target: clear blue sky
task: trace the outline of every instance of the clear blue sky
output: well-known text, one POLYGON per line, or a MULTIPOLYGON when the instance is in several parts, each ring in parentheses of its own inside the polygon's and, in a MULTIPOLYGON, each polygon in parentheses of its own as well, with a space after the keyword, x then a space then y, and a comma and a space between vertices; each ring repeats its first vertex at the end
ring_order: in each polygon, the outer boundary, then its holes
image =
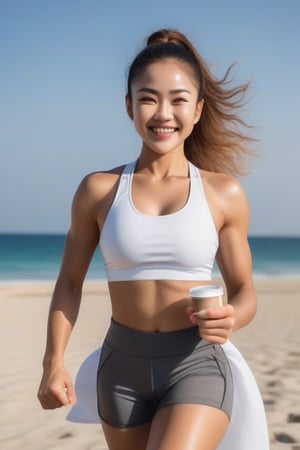
POLYGON ((261 141, 258 147, 261 156, 251 162, 252 173, 242 181, 249 199, 252 215, 250 233, 257 235, 300 235, 300 209, 299 204, 300 182, 300 123, 300 50, 300 3, 296 0, 209 1, 195 0, 152 1, 62 0, 0 0, 0 232, 65 232, 69 226, 70 206, 75 189, 83 176, 90 171, 106 169, 137 158, 140 148, 140 143, 125 112, 124 102, 127 67, 149 33, 161 27, 177 28, 188 35, 217 76, 221 76, 232 62, 238 63, 235 73, 236 82, 252 81, 251 99, 244 116, 257 127, 256 135, 261 141))

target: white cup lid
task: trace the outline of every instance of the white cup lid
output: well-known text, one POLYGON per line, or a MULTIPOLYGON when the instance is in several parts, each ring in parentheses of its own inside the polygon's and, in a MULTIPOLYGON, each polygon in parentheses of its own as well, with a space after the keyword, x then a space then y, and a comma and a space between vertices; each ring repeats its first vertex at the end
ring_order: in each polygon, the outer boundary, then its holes
POLYGON ((202 298, 219 296, 223 295, 224 291, 223 292, 223 287, 215 285, 203 285, 201 286, 195 287, 190 289, 189 292, 190 297, 194 297, 202 298))

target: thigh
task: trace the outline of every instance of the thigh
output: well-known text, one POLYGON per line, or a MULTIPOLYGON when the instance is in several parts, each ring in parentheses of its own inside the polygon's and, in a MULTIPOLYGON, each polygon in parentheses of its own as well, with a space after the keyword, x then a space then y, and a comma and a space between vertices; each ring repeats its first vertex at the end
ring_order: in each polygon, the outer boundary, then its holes
POLYGON ((124 428, 115 428, 108 425, 102 422, 102 427, 109 450, 146 450, 147 443, 150 429, 150 423, 134 427, 124 428))
POLYGON ((161 362, 156 374, 157 378, 166 379, 167 383, 161 386, 162 397, 161 397, 158 408, 180 404, 196 404, 209 406, 224 411, 230 418, 232 409, 233 397, 233 383, 231 371, 227 360, 222 349, 218 346, 207 344, 204 341, 201 346, 184 358, 173 363, 174 370, 165 371, 170 367, 167 359, 161 362), (165 364, 165 369, 161 364, 165 364))
POLYGON ((161 408, 157 413, 153 419, 150 431, 149 438, 146 450, 216 450, 219 443, 224 435, 228 425, 229 421, 228 417, 226 413, 216 408, 204 405, 194 404, 179 404, 161 408))
POLYGON ((97 376, 97 388, 98 410, 101 422, 108 424, 111 428, 121 429, 137 427, 150 422, 156 410, 155 400, 153 396, 151 381, 151 361, 147 359, 133 356, 111 348, 108 343, 104 343, 97 376))

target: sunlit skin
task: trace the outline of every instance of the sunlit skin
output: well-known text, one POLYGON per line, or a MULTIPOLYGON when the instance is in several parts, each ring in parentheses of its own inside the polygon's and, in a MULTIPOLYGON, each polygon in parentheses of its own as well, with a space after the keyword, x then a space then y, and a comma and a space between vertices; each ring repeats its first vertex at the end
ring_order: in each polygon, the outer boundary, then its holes
MULTIPOLYGON (((151 332, 170 331, 190 327, 197 322, 200 336, 213 343, 224 343, 232 333, 250 322, 255 313, 256 303, 251 274, 251 258, 247 240, 247 234, 249 217, 247 201, 239 183, 227 175, 201 171, 202 181, 210 210, 219 236, 219 249, 216 257, 226 286, 228 303, 218 310, 208 310, 200 319, 195 319, 188 294, 188 289, 202 283, 197 281, 151 280, 109 282, 113 319, 129 327, 151 332)), ((189 68, 180 62, 168 59, 148 66, 132 84, 132 98, 125 98, 128 114, 142 140, 142 147, 132 185, 132 200, 137 210, 146 215, 157 215, 170 214, 182 208, 186 202, 189 194, 189 182, 188 165, 183 152, 184 141, 191 132, 195 123, 200 120, 203 102, 198 100, 198 87, 189 68)), ((89 174, 80 184, 73 201, 71 226, 67 237, 61 269, 53 295, 49 316, 47 345, 44 360, 44 372, 39 391, 39 399, 44 408, 49 409, 75 403, 76 397, 71 379, 64 366, 63 357, 64 351, 79 310, 82 284, 90 261, 97 245, 103 224, 115 194, 119 177, 123 166, 107 172, 89 174)), ((126 429, 114 429, 103 423, 103 427, 110 449, 183 450, 214 450, 226 429, 229 420, 222 411, 204 406, 187 404, 164 408, 158 412, 152 424, 126 429), (168 428, 168 432, 162 441, 162 432, 168 428)))

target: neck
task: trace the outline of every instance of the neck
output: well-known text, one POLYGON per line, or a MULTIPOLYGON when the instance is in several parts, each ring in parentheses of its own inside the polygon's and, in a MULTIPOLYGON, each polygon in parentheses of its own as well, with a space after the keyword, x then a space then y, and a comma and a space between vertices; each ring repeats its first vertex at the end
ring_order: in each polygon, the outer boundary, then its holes
POLYGON ((170 176, 174 176, 187 177, 189 172, 188 162, 183 153, 174 155, 175 154, 157 155, 158 154, 153 155, 148 151, 144 152, 142 151, 138 159, 135 172, 137 172, 151 175, 153 178, 160 179, 166 178, 170 176))

